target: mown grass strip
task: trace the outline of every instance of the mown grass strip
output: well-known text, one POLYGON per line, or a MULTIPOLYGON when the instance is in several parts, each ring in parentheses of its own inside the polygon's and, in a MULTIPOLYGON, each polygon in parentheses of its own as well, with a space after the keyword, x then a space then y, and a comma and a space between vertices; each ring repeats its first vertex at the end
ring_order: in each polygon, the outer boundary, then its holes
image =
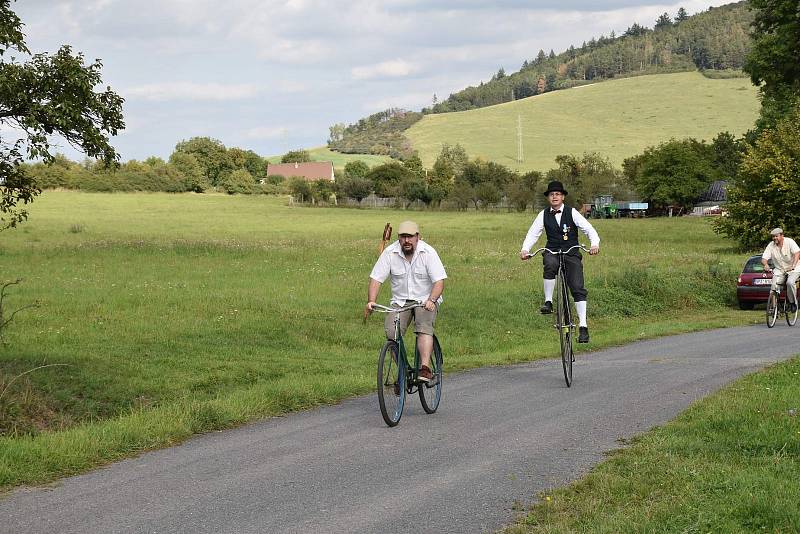
POLYGON ((506 530, 507 534, 574 532, 800 532, 800 416, 800 357, 743 378, 709 398, 699 401, 676 419, 635 439, 629 447, 615 452, 586 477, 568 487, 547 492, 520 523, 506 530))

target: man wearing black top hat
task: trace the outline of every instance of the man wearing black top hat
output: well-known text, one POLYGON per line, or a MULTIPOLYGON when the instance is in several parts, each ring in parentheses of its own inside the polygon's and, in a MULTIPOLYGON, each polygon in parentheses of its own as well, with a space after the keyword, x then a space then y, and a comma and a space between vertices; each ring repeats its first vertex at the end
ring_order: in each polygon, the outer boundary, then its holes
MULTIPOLYGON (((544 194, 547 198, 550 206, 537 215, 526 236, 519 255, 522 260, 527 260, 531 249, 544 231, 547 238, 546 248, 553 250, 566 250, 578 243, 578 228, 588 237, 590 242, 590 255, 599 254, 600 238, 593 226, 575 209, 564 205, 564 199, 568 194, 560 181, 551 181, 544 194)), ((566 280, 574 299, 579 320, 579 343, 587 343, 589 339, 587 320, 587 292, 584 286, 582 259, 579 249, 575 249, 564 257, 566 272, 566 280)), ((542 314, 553 313, 552 299, 559 262, 556 255, 546 253, 542 255, 544 267, 544 289, 545 301, 540 310, 542 314)))

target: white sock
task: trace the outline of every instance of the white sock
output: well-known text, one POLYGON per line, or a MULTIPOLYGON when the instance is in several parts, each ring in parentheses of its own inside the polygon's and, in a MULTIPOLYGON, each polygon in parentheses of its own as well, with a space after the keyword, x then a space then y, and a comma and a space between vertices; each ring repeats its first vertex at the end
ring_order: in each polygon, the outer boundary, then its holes
POLYGON ((587 301, 576 301, 575 304, 578 315, 579 321, 579 327, 587 327, 587 301))
POLYGON ((549 301, 552 302, 553 293, 554 293, 555 284, 556 280, 554 279, 544 279, 544 291, 545 301, 549 301))

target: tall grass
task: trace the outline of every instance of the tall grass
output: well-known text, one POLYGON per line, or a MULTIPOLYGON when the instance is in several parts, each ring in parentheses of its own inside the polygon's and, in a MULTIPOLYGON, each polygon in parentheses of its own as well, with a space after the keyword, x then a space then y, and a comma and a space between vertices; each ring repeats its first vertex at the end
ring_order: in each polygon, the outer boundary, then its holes
MULTIPOLYGON (((173 443, 195 432, 234 425, 255 418, 328 402, 373 390, 376 356, 384 332, 378 319, 363 327, 360 319, 366 295, 366 284, 385 222, 415 218, 420 224, 424 238, 438 249, 448 272, 443 309, 437 324, 444 348, 447 371, 553 356, 557 347, 547 318, 536 313, 541 301, 541 263, 519 261, 516 255, 533 213, 447 213, 291 208, 276 198, 182 194, 99 194, 47 191, 32 206, 30 220, 17 229, 0 234, 0 271, 6 277, 25 278, 9 305, 39 300, 41 306, 18 315, 0 347, 0 384, 38 365, 69 364, 32 372, 14 383, 0 403, 0 486, 45 481, 145 449, 173 443), (81 221, 82 232, 70 231, 75 220, 81 221)), ((732 309, 735 275, 744 257, 713 235, 706 220, 680 219, 596 221, 602 240, 601 255, 585 259, 593 349, 647 336, 760 320, 760 315, 732 309)))
POLYGON ((556 91, 499 105, 464 112, 428 115, 405 132, 427 167, 431 167, 444 143, 460 143, 471 157, 481 157, 521 171, 537 170, 544 171, 556 167, 554 159, 558 155, 597 152, 619 167, 624 159, 642 152, 646 148, 674 138, 690 137, 711 140, 720 132, 727 131, 738 136, 751 129, 760 109, 756 89, 747 78, 709 79, 696 71, 616 79, 562 91, 556 91), (517 163, 517 117, 521 118, 524 163, 517 163))

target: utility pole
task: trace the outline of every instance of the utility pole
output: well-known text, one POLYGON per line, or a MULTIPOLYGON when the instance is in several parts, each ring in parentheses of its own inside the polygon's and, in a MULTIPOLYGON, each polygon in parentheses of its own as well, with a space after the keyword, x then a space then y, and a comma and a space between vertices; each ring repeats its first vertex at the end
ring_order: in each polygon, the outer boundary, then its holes
POLYGON ((517 137, 518 142, 518 146, 517 163, 519 164, 523 163, 523 150, 522 131, 521 116, 522 115, 518 114, 517 137))

